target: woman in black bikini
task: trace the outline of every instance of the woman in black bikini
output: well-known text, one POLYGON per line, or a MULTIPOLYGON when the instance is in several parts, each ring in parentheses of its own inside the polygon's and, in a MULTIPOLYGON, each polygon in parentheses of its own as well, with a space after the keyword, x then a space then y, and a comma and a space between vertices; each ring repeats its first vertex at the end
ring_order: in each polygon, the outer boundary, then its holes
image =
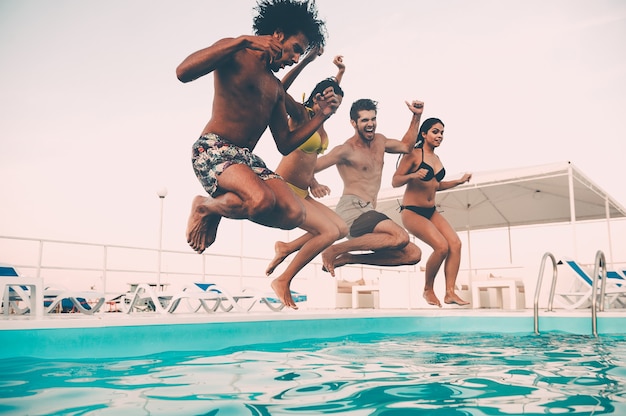
POLYGON ((470 303, 457 296, 455 286, 461 258, 461 242, 457 234, 441 213, 436 211, 435 202, 435 191, 449 189, 469 181, 472 174, 465 174, 459 179, 444 182, 445 170, 435 150, 443 142, 444 124, 439 119, 429 118, 423 122, 419 130, 417 143, 413 151, 402 156, 392 180, 392 187, 407 185, 401 207, 401 216, 403 224, 407 230, 432 248, 433 252, 428 259, 425 269, 425 284, 423 296, 429 304, 441 307, 441 303, 434 292, 434 280, 441 266, 445 262, 444 269, 446 288, 444 303, 451 304, 466 305, 470 303))

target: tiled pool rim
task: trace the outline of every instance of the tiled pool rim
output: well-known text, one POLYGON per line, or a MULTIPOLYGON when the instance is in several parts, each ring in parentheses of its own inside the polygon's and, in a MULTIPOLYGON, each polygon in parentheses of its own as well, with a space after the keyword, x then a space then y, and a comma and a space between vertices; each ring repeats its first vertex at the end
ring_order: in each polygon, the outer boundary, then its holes
MULTIPOLYGON (((469 332, 534 334, 533 312, 528 310, 511 312, 486 310, 454 309, 444 310, 412 310, 390 311, 371 310, 295 311, 255 314, 215 314, 164 315, 144 314, 139 315, 105 314, 91 317, 81 316, 68 316, 39 319, 0 319, 0 358, 31 357, 46 359, 71 358, 109 358, 143 356, 168 351, 218 351, 228 348, 239 348, 248 345, 271 344, 310 339, 333 339, 365 334, 397 335, 419 333, 456 333, 469 332)), ((539 333, 558 332, 592 336, 590 310, 539 313, 539 333)), ((598 335, 626 335, 626 312, 603 312, 598 317, 598 335)))

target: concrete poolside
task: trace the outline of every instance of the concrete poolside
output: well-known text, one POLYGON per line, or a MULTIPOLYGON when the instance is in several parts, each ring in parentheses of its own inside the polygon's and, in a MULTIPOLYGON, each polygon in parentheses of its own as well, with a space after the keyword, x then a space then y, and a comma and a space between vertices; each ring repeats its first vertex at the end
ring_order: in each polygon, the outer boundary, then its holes
MULTIPOLYGON (((508 310, 489 308, 475 309, 459 307, 416 309, 374 309, 370 308, 352 309, 308 309, 304 307, 298 310, 285 309, 279 312, 266 311, 240 312, 218 312, 210 314, 202 311, 187 313, 159 314, 155 312, 115 313, 106 312, 89 315, 78 313, 48 314, 39 319, 25 315, 0 315, 0 330, 30 329, 80 328, 163 325, 257 322, 336 320, 402 318, 459 320, 490 322, 494 325, 481 329, 490 332, 515 332, 514 329, 530 332, 534 331, 534 309, 508 310), (522 324, 515 328, 500 327, 498 323, 505 323, 513 319, 519 320, 522 324)), ((579 309, 573 310, 559 309, 549 312, 544 308, 539 308, 539 322, 576 320, 589 323, 590 329, 592 317, 590 309, 579 309)), ((610 324, 607 328, 613 333, 626 333, 626 309, 611 309, 598 313, 598 322, 610 324), (623 326, 614 327, 614 322, 623 326)), ((449 330, 461 331, 478 330, 473 328, 454 327, 449 330)), ((548 325, 545 330, 558 330, 560 328, 548 325)), ((415 331, 424 330, 422 324, 415 331)))

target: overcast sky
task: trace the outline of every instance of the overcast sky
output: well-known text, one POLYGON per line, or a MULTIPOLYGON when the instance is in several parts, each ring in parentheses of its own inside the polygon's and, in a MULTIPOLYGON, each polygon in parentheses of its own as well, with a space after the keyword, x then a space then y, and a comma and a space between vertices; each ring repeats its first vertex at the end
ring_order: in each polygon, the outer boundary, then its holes
MULTIPOLYGON (((164 186, 169 190, 164 207, 164 248, 187 249, 184 232, 192 196, 204 193, 190 166, 190 149, 211 114, 212 74, 184 85, 175 78, 175 68, 187 55, 224 37, 251 34, 253 0, 55 0, 0 0, 0 212, 0 235, 59 239, 155 247, 158 233, 159 201, 155 191, 164 186)), ((327 21, 329 36, 325 54, 309 66, 289 91, 296 97, 309 92, 317 81, 335 73, 332 57, 342 53, 347 67, 342 85, 346 93, 342 107, 327 123, 332 148, 353 134, 348 115, 350 104, 361 97, 379 100, 378 131, 392 138, 402 138, 411 116, 403 101, 419 99, 425 102, 425 117, 440 117, 446 125, 446 138, 438 152, 449 175, 565 161, 571 161, 598 185, 626 206, 625 166, 626 140, 626 2, 619 0, 462 0, 424 1, 318 0, 319 16, 327 21)), ((273 169, 281 156, 267 133, 256 150, 273 169)), ((343 191, 335 168, 320 174, 320 181, 330 185, 335 197, 343 191)), ((388 155, 382 187, 389 187, 396 158, 388 155)))

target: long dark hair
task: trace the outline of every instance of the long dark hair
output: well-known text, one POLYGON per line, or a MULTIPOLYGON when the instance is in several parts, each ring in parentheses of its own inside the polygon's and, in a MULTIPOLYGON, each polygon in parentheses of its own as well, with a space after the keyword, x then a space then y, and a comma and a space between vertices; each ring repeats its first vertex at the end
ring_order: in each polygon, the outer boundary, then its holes
POLYGON ((445 127, 445 125, 440 119, 436 118, 427 118, 421 125, 418 134, 416 143, 415 148, 423 147, 424 142, 423 135, 427 133, 432 127, 434 125, 438 123, 445 127))
POLYGON ((337 81, 335 77, 330 77, 321 81, 315 86, 308 99, 304 104, 306 107, 311 108, 313 107, 313 99, 318 93, 320 94, 329 87, 333 87, 335 94, 339 95, 343 97, 344 93, 337 81))

